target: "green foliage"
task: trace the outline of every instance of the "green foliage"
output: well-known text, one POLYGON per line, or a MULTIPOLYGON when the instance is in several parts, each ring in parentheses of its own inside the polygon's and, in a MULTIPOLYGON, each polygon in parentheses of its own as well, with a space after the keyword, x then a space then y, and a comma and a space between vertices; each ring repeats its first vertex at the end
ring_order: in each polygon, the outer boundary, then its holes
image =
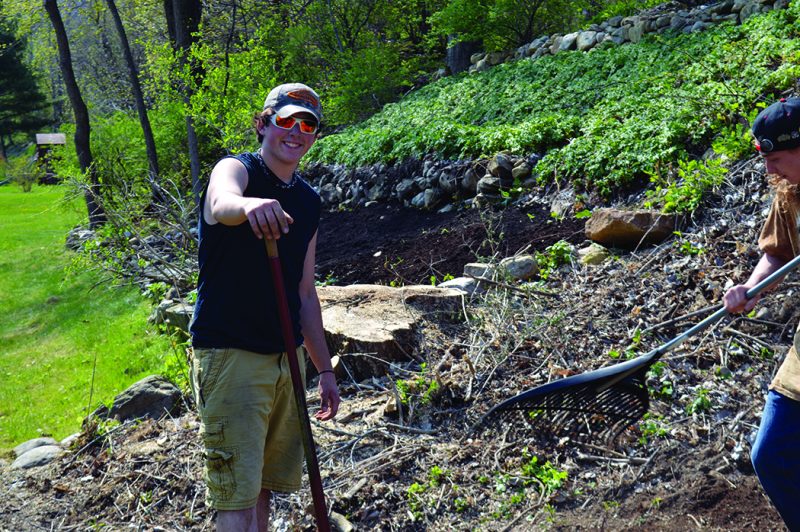
POLYGON ((432 153, 443 159, 486 157, 504 149, 522 155, 533 152, 546 153, 535 169, 542 184, 564 179, 605 194, 666 168, 679 168, 686 177, 676 174, 674 181, 664 176, 653 202, 683 213, 697 203, 695 192, 706 191, 718 181, 723 170, 717 162, 691 164, 691 150, 710 142, 755 107, 757 102, 791 86, 785 78, 770 75, 779 65, 799 65, 800 39, 796 39, 793 7, 752 17, 739 27, 723 23, 694 34, 649 35, 636 45, 602 46, 589 53, 571 52, 499 65, 481 73, 448 77, 425 86, 359 124, 319 139, 308 156, 313 160, 357 166, 381 161, 389 163, 432 153))
POLYGON ((688 239, 683 237, 683 234, 679 231, 675 231, 674 234, 678 237, 674 243, 674 245, 682 255, 689 256, 696 256, 704 253, 705 249, 700 245, 695 243, 688 239))
POLYGON ((662 438, 668 435, 668 428, 663 420, 663 416, 646 413, 639 424, 639 428, 641 432, 639 442, 643 445, 647 444, 651 439, 658 438, 662 438))
POLYGON ((686 410, 687 415, 692 415, 710 411, 712 406, 708 390, 704 388, 697 389, 696 397, 687 405, 686 410))
POLYGON ((50 104, 42 93, 35 75, 24 59, 26 44, 24 37, 15 37, 16 29, 10 19, 0 16, 0 155, 6 154, 7 142, 16 139, 26 143, 29 139, 26 135, 37 131, 49 122, 47 112, 50 108, 50 104))
POLYGON ((0 177, 0 180, 6 179, 13 183, 17 184, 24 192, 30 192, 35 184, 38 182, 43 173, 42 169, 31 158, 27 153, 22 155, 11 157, 4 162, 0 161, 0 168, 2 168, 4 177, 0 177))
POLYGON ((692 213, 699 207, 706 193, 721 185, 727 170, 719 159, 711 159, 706 161, 690 160, 679 160, 676 181, 656 173, 650 177, 655 189, 647 191, 647 206, 659 205, 665 213, 692 213))
POLYGON ((422 362, 420 372, 416 377, 409 379, 400 379, 394 382, 402 403, 408 405, 412 404, 428 405, 436 395, 440 388, 439 383, 434 376, 430 375, 426 364, 422 362))
MULTIPOLYGON (((523 476, 537 479, 541 485, 545 494, 548 495, 561 488, 568 476, 567 472, 556 469, 548 460, 542 464, 537 456, 531 454, 527 448, 523 448, 523 458, 527 461, 522 464, 521 472, 523 476)), ((522 485, 529 485, 532 481, 525 481, 522 485)))
MULTIPOLYGON (((422 483, 416 482, 412 483, 406 490, 406 500, 414 519, 419 520, 423 517, 425 509, 430 506, 438 506, 439 501, 434 499, 430 493, 432 489, 440 486, 443 482, 449 478, 450 473, 437 465, 433 465, 427 474, 427 481, 422 483)), ((462 512, 469 508, 469 504, 465 499, 458 497, 454 497, 453 500, 454 509, 458 512, 462 512)), ((452 492, 458 493, 458 486, 452 484, 452 492)))
MULTIPOLYGON (((641 2, 610 0, 550 0, 542 2, 533 2, 518 0, 449 0, 443 9, 433 16, 434 30, 444 36, 448 36, 457 41, 479 41, 490 51, 513 49, 528 43, 538 36, 572 31, 587 23, 587 14, 601 7, 604 12, 609 12, 631 14, 641 2)), ((655 0, 646 0, 652 4, 655 0)), ((601 19, 594 17, 592 21, 601 19)))
POLYGON ((591 23, 600 23, 616 16, 629 16, 641 10, 647 9, 665 3, 661 0, 611 0, 602 5, 602 8, 595 13, 590 20, 591 23))
POLYGON ((561 240, 549 246, 542 252, 536 252, 535 256, 539 267, 539 274, 540 278, 546 280, 553 271, 563 264, 570 264, 572 257, 572 246, 567 241, 561 240))

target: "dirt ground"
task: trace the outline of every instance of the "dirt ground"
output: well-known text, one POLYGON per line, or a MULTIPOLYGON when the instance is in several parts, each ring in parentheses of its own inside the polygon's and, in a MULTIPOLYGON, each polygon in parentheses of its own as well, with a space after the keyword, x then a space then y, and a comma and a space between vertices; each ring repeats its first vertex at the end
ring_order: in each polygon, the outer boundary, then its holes
POLYGON ((521 208, 516 206, 485 211, 474 209, 458 210, 447 213, 434 213, 392 205, 379 204, 356 210, 324 213, 321 220, 318 239, 317 270, 319 278, 338 285, 360 284, 430 284, 433 275, 441 282, 446 275, 461 276, 465 263, 476 262, 476 257, 509 256, 527 248, 531 251, 541 250, 562 239, 576 244, 584 240, 583 223, 573 220, 557 223, 550 216, 549 211, 539 204, 521 208))
MULTIPOLYGON (((341 380, 342 409, 335 424, 313 424, 325 489, 332 510, 361 530, 784 530, 782 522, 764 495, 749 463, 749 448, 759 420, 765 386, 786 349, 799 314, 791 282, 787 293, 766 299, 761 319, 732 321, 668 357, 657 387, 671 391, 652 397, 650 418, 629 428, 613 445, 598 445, 528 432, 516 437, 508 428, 473 435, 468 429, 490 406, 543 382, 615 363, 609 356, 612 349, 625 352, 636 329, 653 328, 642 340, 642 353, 682 331, 685 324, 673 319, 718 301, 727 281, 743 278, 758 258, 754 244, 767 190, 749 165, 738 172, 678 239, 634 253, 615 250, 616 258, 595 269, 567 264, 540 286, 558 297, 495 291, 476 301, 469 321, 430 323, 422 331, 418 357, 425 358, 428 370, 413 361, 397 372, 359 382, 341 380), (712 401, 706 412, 688 414, 686 406, 704 393, 712 401), (397 402, 397 382, 405 382, 409 400, 393 413, 386 405, 397 402), (567 477, 551 484, 542 474, 551 465, 567 477), (752 338, 762 339, 776 354, 766 354, 752 338)), ((51 465, 27 472, 10 470, 8 460, 0 462, 0 530, 210 530, 214 512, 204 507, 201 456, 196 419, 190 404, 173 418, 122 425, 107 433, 87 431, 77 451, 51 465)), ((503 258, 523 249, 541 251, 561 238, 579 246, 584 241, 583 220, 550 218, 547 201, 531 201, 481 214, 476 208, 437 214, 384 205, 323 215, 317 260, 320 279, 330 283, 430 284, 431 277, 460 276, 464 264, 482 257, 503 258)), ((276 530, 312 530, 314 521, 304 512, 310 501, 307 486, 298 494, 277 497, 274 512, 276 530)), ((308 404, 316 402, 311 384, 308 404)))

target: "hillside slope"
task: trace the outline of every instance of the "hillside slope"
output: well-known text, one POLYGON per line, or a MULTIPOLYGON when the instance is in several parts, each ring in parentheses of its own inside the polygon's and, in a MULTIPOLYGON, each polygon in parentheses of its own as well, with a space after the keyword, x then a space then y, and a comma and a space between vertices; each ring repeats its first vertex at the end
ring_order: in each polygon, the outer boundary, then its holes
MULTIPOLYGON (((426 327, 418 353, 428 364, 407 363, 392 367, 386 376, 341 384, 344 403, 336 423, 314 425, 325 488, 332 509, 361 529, 399 530, 602 529, 676 530, 698 527, 710 530, 781 529, 780 521, 759 488, 748 459, 768 380, 787 350, 799 312, 796 281, 764 300, 758 315, 726 321, 667 356, 648 382, 653 394, 650 416, 627 430, 612 447, 551 438, 539 432, 502 430, 469 435, 469 426, 493 405, 530 387, 571 374, 617 363, 620 356, 644 352, 684 330, 691 321, 679 317, 717 303, 726 284, 743 279, 757 258, 756 235, 770 196, 757 159, 734 166, 726 183, 681 234, 659 246, 624 253, 596 268, 570 264, 555 271, 544 286, 559 299, 497 289, 470 301, 467 320, 432 322, 426 327), (400 416, 384 409, 402 388, 407 397, 400 416)), ((108 432, 89 430, 74 452, 45 468, 23 472, 0 467, 0 526, 3 530, 137 526, 145 529, 206 530, 213 515, 204 505, 196 414, 189 410, 179 418, 125 425, 108 432)), ((312 519, 301 510, 309 504, 309 490, 277 499, 277 530, 312 529, 312 519)), ((440 252, 441 241, 424 239, 424 235, 458 233, 464 221, 453 217, 449 226, 442 218, 419 230, 415 257, 440 252)), ((404 255, 391 249, 392 228, 411 213, 383 211, 387 231, 377 245, 396 258, 404 255)), ((330 214, 327 224, 344 228, 373 215, 367 210, 330 214)), ((533 233, 574 234, 576 228, 553 221, 533 233)), ((354 266, 349 257, 328 263, 334 273, 354 266)), ((361 281, 381 281, 364 268, 361 281)), ((547 196, 526 198, 535 203, 547 203, 547 196)), ((308 404, 317 403, 311 384, 308 404)))
POLYGON ((662 173, 680 160, 701 156, 714 140, 717 152, 737 159, 749 150, 746 127, 758 104, 771 103, 779 92, 792 88, 800 72, 797 18, 800 8, 796 3, 787 8, 753 16, 740 25, 730 22, 719 23, 693 33, 670 31, 645 35, 638 44, 613 45, 610 41, 587 52, 569 51, 505 63, 482 72, 445 77, 414 92, 360 124, 320 139, 309 154, 310 160, 353 167, 380 162, 391 164, 428 155, 442 159, 476 159, 505 151, 525 157, 535 154, 543 156, 536 173, 541 183, 571 181, 588 190, 608 194, 615 187, 628 185, 652 173, 662 173))

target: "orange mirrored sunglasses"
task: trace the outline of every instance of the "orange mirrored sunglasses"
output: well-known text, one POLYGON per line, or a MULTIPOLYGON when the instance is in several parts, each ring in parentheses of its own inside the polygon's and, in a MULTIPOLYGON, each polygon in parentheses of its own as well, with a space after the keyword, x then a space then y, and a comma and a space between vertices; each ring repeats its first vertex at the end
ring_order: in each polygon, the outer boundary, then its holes
POLYGON ((280 129, 291 130, 297 122, 299 124, 299 128, 302 133, 309 134, 314 134, 319 130, 319 125, 317 121, 312 119, 300 118, 290 116, 283 118, 279 117, 276 113, 271 116, 271 122, 280 129))

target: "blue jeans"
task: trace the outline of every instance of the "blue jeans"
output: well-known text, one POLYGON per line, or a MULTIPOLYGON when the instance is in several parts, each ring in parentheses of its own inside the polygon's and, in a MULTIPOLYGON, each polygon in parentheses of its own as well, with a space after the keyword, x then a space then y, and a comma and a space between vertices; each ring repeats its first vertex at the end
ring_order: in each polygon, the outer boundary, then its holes
POLYGON ((751 459, 759 480, 770 499, 777 509, 789 530, 793 532, 800 531, 800 402, 788 398, 774 391, 770 391, 767 397, 758 434, 751 452, 751 459))

